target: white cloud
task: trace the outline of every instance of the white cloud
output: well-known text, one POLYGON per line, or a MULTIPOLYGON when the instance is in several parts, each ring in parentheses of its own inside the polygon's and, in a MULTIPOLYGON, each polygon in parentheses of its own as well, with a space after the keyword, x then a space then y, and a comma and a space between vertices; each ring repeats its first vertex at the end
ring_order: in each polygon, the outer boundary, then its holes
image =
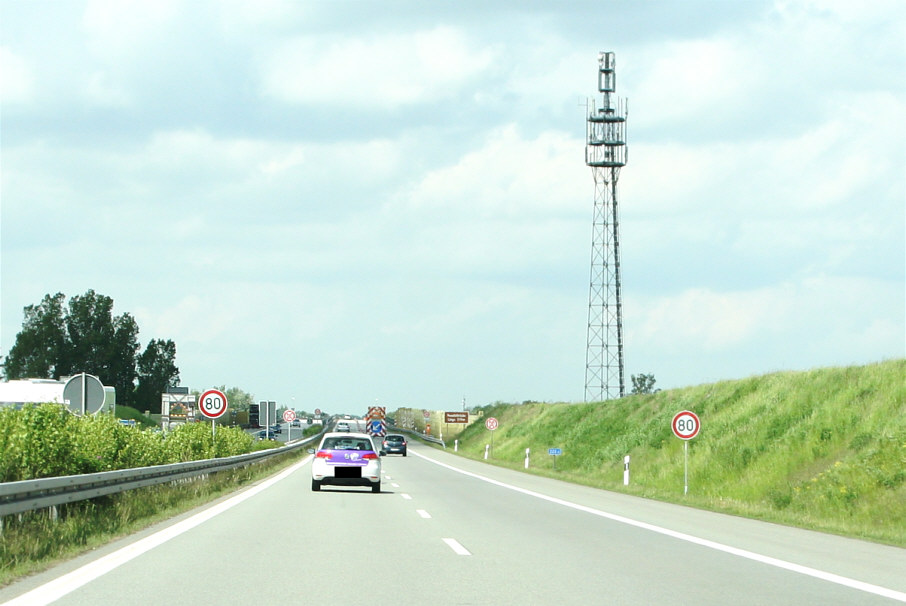
POLYGON ((140 0, 88 0, 82 19, 82 26, 87 35, 87 43, 96 56, 118 63, 126 62, 150 43, 159 42, 160 31, 173 22, 181 10, 179 0, 162 0, 151 2, 140 0))
POLYGON ((473 49, 463 33, 453 28, 441 26, 429 31, 365 37, 326 35, 295 38, 276 47, 263 66, 263 94, 285 102, 311 104, 326 104, 368 114, 376 109, 387 109, 423 102, 439 102, 470 79, 493 64, 494 53, 486 49, 473 49))
POLYGON ((906 308, 897 306, 897 301, 906 302, 898 284, 869 278, 818 275, 795 282, 785 282, 757 289, 720 292, 709 289, 690 289, 668 297, 629 297, 626 303, 627 340, 636 351, 659 352, 658 355, 723 356, 757 359, 749 372, 764 372, 794 364, 799 368, 832 363, 837 360, 844 364, 906 354, 906 308))
POLYGON ((668 41, 662 44, 640 48, 633 54, 632 66, 647 66, 633 69, 628 76, 617 81, 630 83, 625 89, 618 82, 618 93, 630 96, 631 106, 631 123, 643 128, 680 124, 687 126, 689 139, 694 139, 703 119, 713 120, 716 116, 734 112, 736 107, 748 105, 747 100, 758 93, 757 88, 764 78, 765 64, 739 45, 738 40, 732 38, 717 37, 708 39, 668 41))
POLYGON ((441 209, 453 216, 476 218, 496 217, 517 221, 531 218, 575 215, 576 209, 585 210, 584 200, 588 198, 591 176, 582 162, 583 142, 560 132, 545 132, 532 139, 524 138, 517 126, 511 124, 491 131, 481 148, 462 155, 456 164, 428 171, 404 197, 404 207, 411 210, 441 209))
POLYGON ((111 82, 109 76, 102 70, 91 75, 84 86, 82 94, 84 99, 91 105, 112 108, 126 107, 132 104, 133 100, 132 95, 121 87, 111 82))
POLYGON ((27 102, 33 98, 35 79, 27 60, 6 47, 0 47, 0 102, 5 104, 14 103, 18 104, 27 102))

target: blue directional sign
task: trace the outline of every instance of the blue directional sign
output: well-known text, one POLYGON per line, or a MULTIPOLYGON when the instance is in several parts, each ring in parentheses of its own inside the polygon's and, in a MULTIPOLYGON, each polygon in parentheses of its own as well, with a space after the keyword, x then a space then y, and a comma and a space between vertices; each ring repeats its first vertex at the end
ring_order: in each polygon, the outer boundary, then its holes
POLYGON ((549 455, 561 455, 562 453, 562 449, 560 448, 550 448, 548 452, 549 452, 549 455))

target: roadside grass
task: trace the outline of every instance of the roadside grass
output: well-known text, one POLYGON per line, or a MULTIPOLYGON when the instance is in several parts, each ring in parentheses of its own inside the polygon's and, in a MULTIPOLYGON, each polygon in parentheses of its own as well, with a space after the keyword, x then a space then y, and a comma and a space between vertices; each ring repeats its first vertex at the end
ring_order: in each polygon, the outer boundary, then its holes
POLYGON ((0 588, 21 577, 39 572, 65 560, 229 494, 242 487, 265 478, 294 463, 306 455, 305 449, 300 449, 242 468, 209 474, 207 478, 185 480, 126 492, 58 507, 56 520, 48 509, 0 518, 0 588))
MULTIPOLYGON (((489 462, 522 471, 526 447, 532 452, 529 472, 601 488, 728 513, 906 547, 906 360, 898 359, 865 366, 819 369, 803 372, 783 372, 643 395, 635 395, 604 403, 496 405, 482 409, 485 415, 499 418, 489 462), (684 458, 682 441, 674 436, 669 425, 674 414, 685 409, 698 413, 702 423, 701 433, 688 444, 689 493, 684 495, 684 458), (630 454, 630 486, 623 486, 623 457, 630 454), (556 462, 546 453, 553 447, 563 449, 556 462)), ((485 447, 493 439, 480 420, 471 424, 459 435, 461 456, 483 460, 485 447)))

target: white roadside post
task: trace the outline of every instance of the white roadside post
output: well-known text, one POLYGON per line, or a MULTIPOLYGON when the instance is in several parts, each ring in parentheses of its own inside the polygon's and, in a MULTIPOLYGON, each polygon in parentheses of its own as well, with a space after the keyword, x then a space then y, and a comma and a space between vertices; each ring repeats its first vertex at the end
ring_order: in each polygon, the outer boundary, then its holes
POLYGON ((629 470, 630 456, 626 455, 624 458, 624 471, 623 482, 624 486, 629 486, 629 474, 630 474, 629 470))
POLYGON ((458 444, 459 440, 457 439, 455 439, 454 444, 454 452, 458 452, 458 444))
POLYGON ((488 453, 490 446, 489 444, 486 444, 484 455, 484 459, 487 460, 488 458, 488 453))
POLYGON ((530 448, 526 448, 525 455, 525 460, 524 465, 525 469, 528 469, 529 467, 530 452, 530 448))
POLYGON ((699 433, 701 425, 699 418, 694 412, 686 410, 678 413, 674 416, 671 424, 673 432, 676 436, 684 441, 684 495, 688 493, 688 442, 692 439, 699 433))

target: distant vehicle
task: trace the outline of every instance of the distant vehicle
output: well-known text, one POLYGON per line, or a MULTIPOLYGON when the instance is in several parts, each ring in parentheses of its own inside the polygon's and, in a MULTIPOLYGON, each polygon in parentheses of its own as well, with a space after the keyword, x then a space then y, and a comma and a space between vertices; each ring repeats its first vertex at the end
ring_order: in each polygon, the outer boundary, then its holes
POLYGON ((301 422, 299 419, 295 419, 291 422, 291 426, 294 427, 301 427, 301 422))
POLYGON ((396 453, 407 457, 407 440, 403 435, 397 434, 389 434, 383 439, 382 446, 386 454, 396 453))
POLYGON ((275 424, 270 427, 270 430, 277 434, 281 434, 282 432, 282 426, 279 424, 275 424))
POLYGON ((371 437, 366 434, 357 433, 331 432, 323 437, 318 448, 309 450, 315 456, 311 465, 312 479, 311 487, 313 491, 320 491, 322 485, 355 486, 370 486, 374 493, 381 492, 381 461, 380 456, 383 452, 375 452, 371 437))
POLYGON ((341 421, 336 424, 335 431, 338 432, 350 432, 351 430, 349 424, 345 422, 341 421))
POLYGON ((262 430, 257 433, 258 440, 259 439, 276 440, 276 435, 274 431, 270 429, 262 430))

